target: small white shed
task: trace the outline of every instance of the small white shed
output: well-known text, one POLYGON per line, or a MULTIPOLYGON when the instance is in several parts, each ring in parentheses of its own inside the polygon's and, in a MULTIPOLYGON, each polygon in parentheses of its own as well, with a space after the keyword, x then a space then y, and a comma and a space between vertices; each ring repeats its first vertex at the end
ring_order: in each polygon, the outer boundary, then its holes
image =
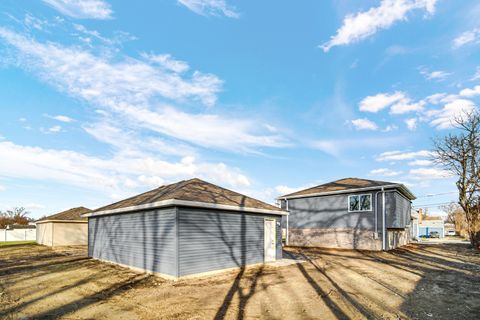
POLYGON ((88 219, 81 217, 82 214, 91 212, 90 209, 83 207, 77 207, 41 219, 36 222, 36 240, 38 244, 50 246, 60 246, 83 245, 88 245, 88 219))

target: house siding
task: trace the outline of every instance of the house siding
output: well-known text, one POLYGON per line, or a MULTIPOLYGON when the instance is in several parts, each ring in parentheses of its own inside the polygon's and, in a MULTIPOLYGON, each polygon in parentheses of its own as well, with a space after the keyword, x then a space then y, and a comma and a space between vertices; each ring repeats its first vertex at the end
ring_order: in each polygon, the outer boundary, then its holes
MULTIPOLYGON (((289 213, 288 222, 288 244, 295 246, 342 248, 354 249, 382 250, 383 208, 383 201, 381 189, 365 192, 357 192, 299 198, 288 199, 288 209, 289 213), (372 211, 348 212, 348 196, 358 194, 372 194, 372 211)), ((409 243, 409 233, 404 230, 396 230, 388 231, 389 228, 400 229, 408 228, 410 221, 411 202, 396 190, 385 190, 386 222, 386 240, 392 239, 390 246, 394 247, 409 243)), ((282 208, 286 209, 286 200, 281 200, 282 208)), ((284 218, 283 225, 287 226, 284 218)))
POLYGON ((276 219, 276 259, 281 259, 282 253, 280 216, 253 214, 241 212, 229 212, 218 210, 210 210, 180 207, 178 215, 179 276, 183 276, 211 271, 243 266, 249 264, 260 263, 264 262, 264 218, 276 219))
POLYGON ((406 198, 398 192, 394 191, 390 191, 386 193, 386 228, 405 228, 410 225, 411 219, 411 202, 406 198))
POLYGON ((177 265, 176 208, 166 208, 154 210, 140 211, 128 213, 93 217, 89 217, 88 248, 89 256, 95 258, 133 267, 148 271, 170 275, 177 277, 177 265))

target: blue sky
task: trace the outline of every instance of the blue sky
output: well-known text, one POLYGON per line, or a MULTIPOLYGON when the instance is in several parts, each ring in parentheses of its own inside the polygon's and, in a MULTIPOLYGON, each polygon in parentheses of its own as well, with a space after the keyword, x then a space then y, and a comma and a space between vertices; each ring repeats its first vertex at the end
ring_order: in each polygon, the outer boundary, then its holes
POLYGON ((145 1, 61 0, 21 1, 6 0, 0 3, 0 210, 23 205, 36 217, 80 205, 94 208, 177 180, 198 177, 269 202, 284 193, 346 177, 359 177, 405 183, 419 197, 415 205, 442 203, 455 199, 454 179, 428 160, 431 138, 451 133, 451 119, 463 111, 475 109, 480 93, 480 4, 475 1, 434 0, 370 1, 304 1, 297 3, 282 1, 184 0, 145 1))

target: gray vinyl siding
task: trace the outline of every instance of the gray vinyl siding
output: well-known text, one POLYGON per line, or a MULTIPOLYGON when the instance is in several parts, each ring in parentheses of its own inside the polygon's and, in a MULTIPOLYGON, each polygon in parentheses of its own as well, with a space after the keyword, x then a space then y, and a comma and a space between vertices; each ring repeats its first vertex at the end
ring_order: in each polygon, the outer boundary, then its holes
POLYGON ((394 191, 390 191, 386 193, 386 228, 406 228, 410 224, 411 216, 411 202, 406 198, 398 192, 394 191))
POLYGON ((160 273, 177 276, 176 208, 161 209, 94 217, 89 218, 89 256, 103 260, 109 261, 160 273))
POLYGON ((179 276, 199 273, 247 265, 247 264, 260 263, 264 261, 264 218, 271 218, 276 220, 277 251, 276 249, 277 259, 281 259, 282 250, 281 241, 280 217, 239 212, 233 212, 187 208, 179 208, 178 217, 179 265, 179 276))
MULTIPOLYGON (((375 194, 372 192, 360 192, 362 193, 342 194, 292 199, 288 199, 289 223, 289 228, 298 229, 333 228, 334 229, 351 229, 374 230, 375 220, 375 194), (372 211, 348 212, 348 196, 356 194, 372 194, 372 211)), ((282 207, 286 206, 283 203, 282 207)))

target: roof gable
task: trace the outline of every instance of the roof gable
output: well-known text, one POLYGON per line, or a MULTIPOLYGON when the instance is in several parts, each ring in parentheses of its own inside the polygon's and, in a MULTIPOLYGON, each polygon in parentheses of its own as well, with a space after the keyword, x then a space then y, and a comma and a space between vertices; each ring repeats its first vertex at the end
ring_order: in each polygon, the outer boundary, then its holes
POLYGON ((279 199, 288 198, 303 197, 303 196, 307 197, 313 195, 318 195, 332 193, 345 193, 350 191, 366 189, 372 189, 379 188, 387 186, 393 186, 397 187, 402 190, 407 194, 409 198, 413 200, 415 198, 411 192, 402 184, 399 183, 365 179, 355 178, 345 178, 320 185, 295 192, 279 197, 279 199))
POLYGON ((230 206, 265 210, 282 211, 282 209, 258 200, 207 182, 196 178, 162 186, 158 188, 138 195, 94 210, 94 213, 151 204, 169 200, 176 200, 230 206))

